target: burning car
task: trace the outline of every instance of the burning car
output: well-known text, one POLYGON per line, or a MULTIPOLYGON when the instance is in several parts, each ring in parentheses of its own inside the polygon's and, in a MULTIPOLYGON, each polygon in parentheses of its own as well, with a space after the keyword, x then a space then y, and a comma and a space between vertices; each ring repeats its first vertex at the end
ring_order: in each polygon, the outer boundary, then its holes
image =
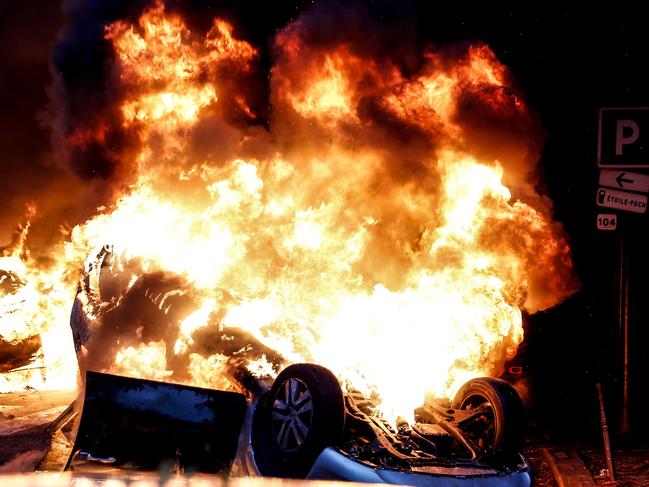
POLYGON ((416 485, 531 485, 530 470, 525 458, 517 452, 522 428, 521 403, 513 388, 503 381, 491 378, 474 379, 466 383, 450 405, 442 402, 430 402, 417 409, 413 425, 402 420, 395 428, 374 412, 370 401, 353 391, 344 393, 334 375, 324 367, 313 364, 293 364, 282 371, 268 389, 263 381, 253 379, 239 368, 233 368, 233 376, 248 384, 246 394, 209 390, 180 385, 88 372, 85 404, 68 468, 81 473, 104 473, 119 470, 170 470, 176 473, 201 472, 255 476, 263 476, 416 485))
POLYGON ((466 383, 450 405, 434 401, 417 408, 412 426, 403 419, 395 428, 373 411, 371 401, 353 391, 344 393, 334 375, 324 367, 313 364, 293 364, 282 371, 269 388, 261 381, 252 379, 238 367, 233 368, 233 376, 248 384, 246 394, 209 390, 180 385, 88 372, 85 404, 68 468, 76 472, 93 473, 120 470, 170 470, 176 473, 202 472, 254 476, 263 476, 416 485, 531 485, 530 470, 525 458, 517 452, 522 428, 521 403, 513 388, 503 381, 491 378, 474 379, 466 383))
MULTIPOLYGON (((30 271, 21 276, 36 292, 23 306, 26 312, 18 338, 40 335, 47 374, 42 387, 75 382, 77 360, 85 379, 85 402, 69 468, 153 469, 165 462, 166 469, 293 477, 338 478, 401 483, 529 484, 529 468, 517 452, 523 412, 515 391, 494 378, 515 355, 524 335, 522 314, 551 308, 577 290, 567 237, 537 179, 543 132, 496 53, 481 43, 444 47, 413 42, 420 37, 377 26, 370 11, 343 8, 333 17, 322 2, 275 33, 269 47, 252 42, 227 18, 193 15, 169 2, 150 0, 103 20, 94 31, 102 48, 86 53, 110 76, 81 90, 67 73, 79 60, 72 56, 56 70, 55 91, 63 96, 55 135, 66 161, 88 180, 87 218, 62 233, 62 241, 43 256, 9 249, 30 271), (71 321, 76 358, 66 326, 82 262, 87 264, 74 304, 71 321)), ((74 23, 86 17, 76 14, 62 32, 61 47, 73 44, 74 23)))
MULTIPOLYGON (((20 301, 21 317, 7 313, 11 343, 38 336, 44 369, 34 387, 69 388, 76 382, 77 362, 68 326, 69 306, 75 295, 79 271, 91 251, 108 242, 133 259, 122 261, 107 247, 91 260, 74 307, 72 331, 82 369, 223 389, 236 388, 226 377, 228 361, 239 358, 255 369, 255 377, 275 377, 290 363, 316 363, 330 368, 346 392, 354 388, 373 401, 391 423, 420 406, 426 392, 449 398, 471 377, 496 376, 515 355, 524 335, 523 315, 554 307, 577 289, 567 235, 552 215, 552 206, 536 179, 543 132, 513 82, 513 76, 486 44, 472 43, 452 48, 423 44, 375 25, 370 11, 339 9, 350 28, 340 29, 338 20, 319 5, 275 33, 269 46, 254 43, 228 18, 206 16, 196 24, 184 9, 152 0, 100 21, 95 40, 103 48, 86 53, 111 79, 97 79, 88 93, 69 83, 66 70, 78 62, 73 56, 55 71, 60 110, 55 136, 64 160, 88 182, 83 221, 65 221, 54 245, 24 247, 32 211, 15 244, 3 251, 18 267, 30 295, 20 301)), ((0 298, 5 310, 17 303, 12 283, 0 298)), ((61 48, 79 39, 68 39, 81 15, 62 31, 61 48)))
MULTIPOLYGON (((452 401, 430 398, 413 412, 413 419, 398 418, 395 424, 384 417, 377 407, 377 399, 354 389, 351 384, 341 384, 332 372, 321 365, 289 362, 241 330, 223 329, 210 348, 229 353, 224 369, 229 386, 223 391, 87 371, 84 403, 68 468, 79 472, 168 469, 179 473, 196 471, 247 476, 263 476, 419 485, 530 485, 530 468, 519 452, 524 424, 522 403, 514 388, 504 381, 487 377, 471 379, 462 386, 452 401), (251 357, 268 356, 278 374, 250 370, 251 357)), ((129 337, 127 329, 108 331, 126 325, 115 318, 127 316, 140 329, 135 335, 156 335, 173 344, 166 327, 146 328, 146 319, 160 323, 182 320, 191 308, 177 280, 168 275, 145 273, 133 281, 122 265, 116 273, 110 248, 103 248, 85 273, 73 309, 71 322, 82 370, 100 363, 92 360, 100 347, 93 340, 98 336, 129 337)))

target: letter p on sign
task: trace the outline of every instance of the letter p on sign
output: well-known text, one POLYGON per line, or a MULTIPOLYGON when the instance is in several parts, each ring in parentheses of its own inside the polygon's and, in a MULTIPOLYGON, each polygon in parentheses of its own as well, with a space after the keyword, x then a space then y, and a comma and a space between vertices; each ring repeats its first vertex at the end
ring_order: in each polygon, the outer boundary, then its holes
POLYGON ((615 152, 617 156, 623 155, 623 146, 635 143, 640 135, 640 129, 637 123, 632 120, 617 120, 616 139, 615 152))
POLYGON ((602 107, 599 112, 598 135, 597 164, 599 168, 626 169, 649 168, 649 107, 610 108, 602 107))

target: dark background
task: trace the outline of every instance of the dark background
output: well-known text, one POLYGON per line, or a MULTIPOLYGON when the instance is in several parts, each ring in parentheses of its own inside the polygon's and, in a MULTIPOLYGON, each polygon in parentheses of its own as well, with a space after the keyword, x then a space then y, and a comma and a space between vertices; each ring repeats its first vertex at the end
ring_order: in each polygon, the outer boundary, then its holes
MULTIPOLYGON (((582 290, 555 309, 526 317, 526 339, 516 362, 524 365, 532 387, 531 423, 536 434, 553 438, 596 438, 599 434, 595 382, 604 382, 614 432, 618 429, 621 392, 621 350, 619 310, 619 259, 622 231, 606 232, 595 230, 597 170, 596 156, 598 108, 605 106, 649 106, 648 40, 645 17, 640 8, 587 10, 578 8, 529 11, 530 6, 501 10, 489 4, 474 8, 454 1, 442 7, 431 2, 366 2, 378 19, 408 18, 422 40, 441 44, 458 41, 484 41, 493 49, 501 61, 510 68, 518 86, 548 133, 541 160, 548 194, 554 202, 556 219, 563 223, 570 237, 577 271, 582 282, 582 290)), ((51 82, 50 61, 53 44, 64 20, 60 5, 48 0, 0 3, 0 247, 6 243, 24 211, 23 202, 35 201, 47 206, 74 207, 74 181, 52 158, 47 126, 48 100, 47 89, 51 82), (68 199, 51 199, 47 196, 69 186, 68 199)), ((649 370, 649 299, 646 282, 648 278, 647 216, 624 214, 620 220, 624 235, 629 281, 631 431, 640 438, 649 428, 643 409, 649 395, 645 391, 645 375, 649 370)), ((244 37, 265 46, 273 33, 310 6, 312 2, 221 2, 216 1, 170 2, 196 5, 232 19, 244 37)), ((69 225, 74 225, 81 216, 71 210, 69 225)))

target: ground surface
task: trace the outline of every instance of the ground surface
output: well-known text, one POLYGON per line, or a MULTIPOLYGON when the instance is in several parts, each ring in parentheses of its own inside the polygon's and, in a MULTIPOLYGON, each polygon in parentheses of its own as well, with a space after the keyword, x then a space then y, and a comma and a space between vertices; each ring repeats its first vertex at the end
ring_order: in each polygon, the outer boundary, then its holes
MULTIPOLYGON (((0 394, 0 473, 23 472, 36 470, 41 462, 45 459, 53 443, 53 439, 46 429, 76 397, 76 391, 27 391, 19 393, 0 394)), ((60 442, 60 433, 53 438, 60 442)))
POLYGON ((644 486, 649 487, 649 446, 645 445, 632 444, 613 449, 613 455, 617 477, 615 482, 609 481, 605 455, 602 447, 582 444, 559 445, 550 443, 530 445, 523 452, 532 467, 535 487, 559 487, 559 483, 555 479, 551 468, 543 454, 543 448, 556 449, 567 449, 576 452, 582 460, 592 477, 595 485, 611 487, 627 487, 644 486))
POLYGON ((537 445, 530 445, 523 450, 523 455, 526 457, 532 468, 534 485, 536 487, 558 487, 550 467, 545 460, 542 452, 543 446, 539 444, 537 445))
POLYGON ((642 446, 634 445, 623 448, 613 448, 613 455, 617 478, 617 482, 610 482, 608 479, 608 473, 606 469, 606 461, 604 453, 601 448, 592 448, 584 447, 579 451, 586 465, 593 474, 598 485, 605 485, 619 487, 644 486, 649 486, 649 446, 642 446))

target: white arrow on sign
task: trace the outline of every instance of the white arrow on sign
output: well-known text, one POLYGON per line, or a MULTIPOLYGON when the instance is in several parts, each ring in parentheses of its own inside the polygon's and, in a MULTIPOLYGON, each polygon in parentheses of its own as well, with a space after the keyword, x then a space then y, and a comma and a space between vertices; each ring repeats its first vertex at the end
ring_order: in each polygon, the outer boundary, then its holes
POLYGON ((645 213, 647 208, 647 196, 639 194, 631 193, 605 188, 599 188, 597 194, 596 202, 599 206, 618 209, 620 210, 638 213, 645 213))
POLYGON ((602 169, 600 173, 599 181, 600 185, 614 188, 640 192, 649 192, 649 175, 638 173, 625 171, 602 169))

